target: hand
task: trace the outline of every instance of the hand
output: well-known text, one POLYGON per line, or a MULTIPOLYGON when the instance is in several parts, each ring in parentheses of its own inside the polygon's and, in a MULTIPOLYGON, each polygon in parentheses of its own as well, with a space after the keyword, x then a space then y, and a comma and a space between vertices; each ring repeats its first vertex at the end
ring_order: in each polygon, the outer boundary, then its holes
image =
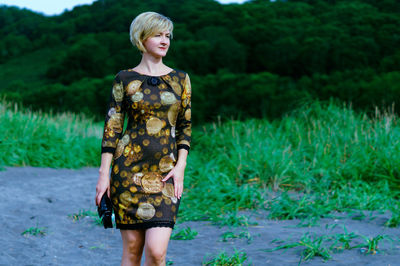
POLYGON ((174 183, 174 194, 176 198, 180 199, 183 191, 183 186, 184 174, 185 166, 180 164, 176 164, 174 168, 160 181, 164 182, 166 181, 171 177, 173 177, 174 183))
POLYGON ((102 196, 106 191, 109 198, 110 196, 110 183, 109 174, 104 174, 100 173, 100 174, 96 188, 95 204, 99 207, 102 196))

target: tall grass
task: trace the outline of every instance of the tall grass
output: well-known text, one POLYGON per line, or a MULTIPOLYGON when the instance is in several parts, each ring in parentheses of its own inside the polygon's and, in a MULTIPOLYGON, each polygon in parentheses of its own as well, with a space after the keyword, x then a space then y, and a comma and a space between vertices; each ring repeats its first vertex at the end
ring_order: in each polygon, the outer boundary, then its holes
POLYGON ((100 158, 99 155, 100 150, 99 146, 101 135, 101 128, 99 131, 99 125, 95 125, 90 118, 80 115, 69 113, 54 114, 50 113, 35 112, 28 110, 20 110, 16 104, 11 104, 2 99, 0 103, 0 165, 15 166, 36 166, 60 168, 77 168, 85 166, 93 166, 99 163, 100 158))
POLYGON ((191 219, 211 218, 219 219, 221 214, 245 208, 263 207, 271 211, 270 217, 284 219, 313 217, 323 217, 334 211, 387 209, 393 202, 398 193, 399 180, 400 146, 399 140, 400 128, 398 116, 392 112, 376 110, 373 116, 354 112, 351 107, 345 105, 341 106, 332 102, 327 103, 315 102, 275 121, 250 119, 244 122, 235 121, 217 122, 207 125, 194 132, 194 141, 186 181, 187 194, 183 204, 182 216, 191 219), (289 190, 303 192, 292 197, 285 192, 289 190))
MULTIPOLYGON (((269 218, 284 219, 319 217, 329 216, 334 211, 369 210, 388 210, 390 206, 398 206, 400 147, 400 128, 398 116, 389 110, 383 111, 376 109, 373 114, 355 113, 350 106, 328 103, 315 102, 295 111, 279 120, 274 121, 250 119, 243 122, 235 121, 217 122, 193 128, 193 140, 186 171, 184 197, 179 212, 180 220, 229 220, 233 223, 240 223, 243 217, 239 216, 237 221, 231 217, 241 209, 264 208, 269 210, 269 218)), ((93 119, 71 113, 51 114, 21 110, 3 100, 0 104, 0 163, 4 165, 25 166, 23 165, 75 168, 85 166, 100 166, 100 147, 103 122, 95 123, 93 119)), ((400 212, 392 209, 393 217, 391 224, 396 226, 400 212)))
POLYGON ((204 126, 202 132, 195 132, 195 150, 207 155, 199 159, 203 162, 213 162, 213 166, 217 168, 219 173, 225 174, 238 185, 254 183, 270 185, 273 189, 278 190, 287 187, 295 189, 310 189, 316 184, 323 184, 328 188, 350 181, 379 181, 386 180, 398 189, 400 182, 398 178, 400 169, 396 166, 400 161, 400 143, 399 139, 400 129, 398 117, 394 113, 376 111, 374 117, 370 118, 365 114, 357 114, 349 107, 340 107, 332 103, 326 104, 316 102, 311 105, 296 111, 282 119, 274 121, 250 119, 243 123, 236 121, 229 121, 223 124, 217 123, 204 126))

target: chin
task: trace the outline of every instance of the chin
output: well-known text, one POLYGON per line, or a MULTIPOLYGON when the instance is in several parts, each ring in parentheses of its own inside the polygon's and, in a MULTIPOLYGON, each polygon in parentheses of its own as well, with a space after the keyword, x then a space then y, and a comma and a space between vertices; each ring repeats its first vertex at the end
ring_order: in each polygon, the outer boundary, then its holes
POLYGON ((166 52, 164 53, 153 54, 154 57, 164 57, 168 54, 166 52))

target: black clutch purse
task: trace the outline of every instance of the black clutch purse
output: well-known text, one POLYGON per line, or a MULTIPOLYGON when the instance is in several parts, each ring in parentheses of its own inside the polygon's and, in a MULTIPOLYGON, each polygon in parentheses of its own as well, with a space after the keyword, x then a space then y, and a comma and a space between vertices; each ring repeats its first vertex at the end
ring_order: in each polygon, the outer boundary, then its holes
POLYGON ((104 228, 113 228, 112 219, 112 204, 110 199, 107 194, 107 190, 103 195, 101 199, 100 205, 98 207, 98 214, 102 221, 102 223, 104 226, 104 228))

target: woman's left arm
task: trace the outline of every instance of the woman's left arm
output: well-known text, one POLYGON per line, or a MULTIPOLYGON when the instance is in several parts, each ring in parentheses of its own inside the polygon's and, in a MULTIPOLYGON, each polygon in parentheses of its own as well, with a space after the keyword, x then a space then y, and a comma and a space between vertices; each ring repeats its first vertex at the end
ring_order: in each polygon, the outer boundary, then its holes
POLYGON ((184 173, 186 165, 186 160, 190 149, 191 137, 191 87, 190 80, 188 74, 186 74, 184 85, 184 89, 181 96, 181 104, 177 119, 176 126, 176 132, 175 134, 178 152, 178 158, 177 162, 175 166, 167 175, 162 181, 168 180, 171 176, 174 178, 175 196, 180 199, 183 191, 183 187, 184 173))
POLYGON ((191 86, 190 79, 187 73, 185 77, 184 88, 181 97, 181 104, 177 119, 176 126, 176 141, 178 150, 183 149, 187 150, 189 154, 191 139, 191 86))

